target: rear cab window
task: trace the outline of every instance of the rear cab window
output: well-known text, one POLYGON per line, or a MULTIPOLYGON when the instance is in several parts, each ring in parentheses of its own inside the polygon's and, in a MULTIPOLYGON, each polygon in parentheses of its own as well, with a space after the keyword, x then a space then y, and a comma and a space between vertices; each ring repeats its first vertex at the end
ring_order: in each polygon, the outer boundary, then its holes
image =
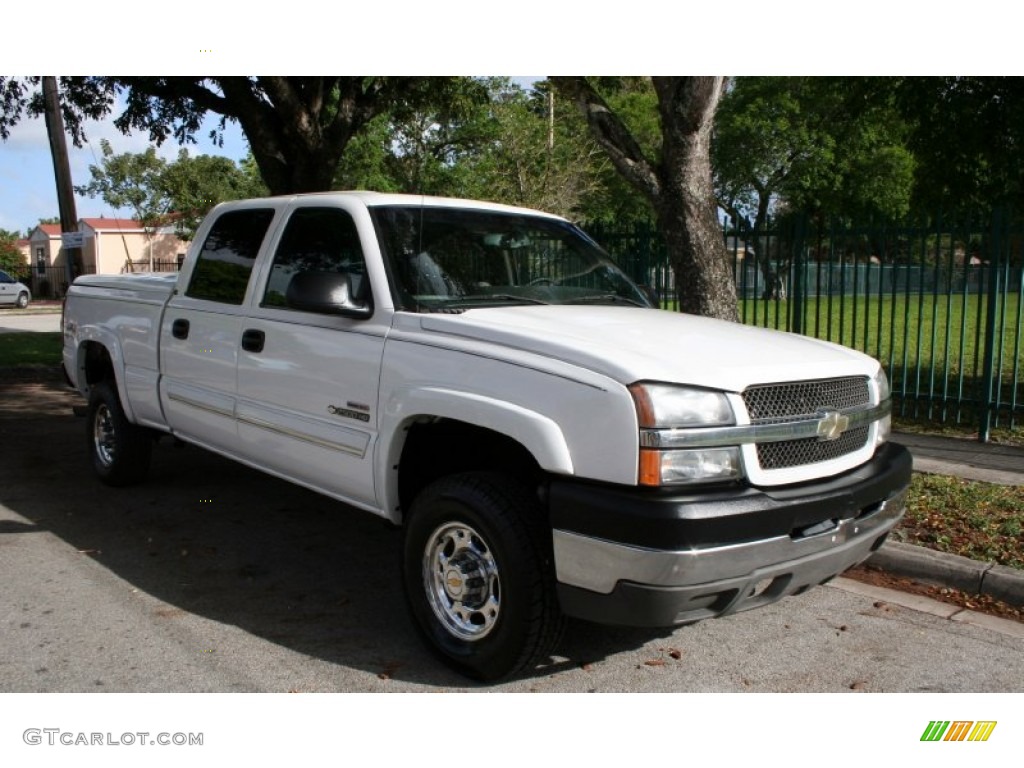
POLYGON ((274 215, 274 209, 257 208, 228 211, 220 216, 209 231, 196 260, 185 295, 191 298, 240 306, 244 301, 249 280, 263 241, 274 215))

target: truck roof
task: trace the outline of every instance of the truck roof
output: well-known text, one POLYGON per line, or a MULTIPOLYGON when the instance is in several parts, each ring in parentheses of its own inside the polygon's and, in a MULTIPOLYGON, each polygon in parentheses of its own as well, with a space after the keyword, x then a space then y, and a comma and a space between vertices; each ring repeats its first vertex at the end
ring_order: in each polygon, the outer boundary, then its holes
MULTIPOLYGON (((316 198, 326 199, 335 198, 356 198, 369 208, 388 206, 414 206, 466 208, 540 216, 555 219, 562 219, 562 217, 537 210, 484 201, 436 196, 377 192, 362 190, 354 191, 332 191, 279 196, 262 199, 289 201, 316 198)), ((241 203, 253 204, 257 200, 241 200, 222 204, 228 206, 241 203)))

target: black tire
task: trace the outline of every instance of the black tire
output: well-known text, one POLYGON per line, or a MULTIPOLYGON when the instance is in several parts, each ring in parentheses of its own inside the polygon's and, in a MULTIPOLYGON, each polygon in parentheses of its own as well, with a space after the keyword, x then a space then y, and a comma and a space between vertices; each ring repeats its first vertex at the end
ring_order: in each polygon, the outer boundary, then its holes
POLYGON ((28 294, 25 292, 20 292, 15 303, 18 308, 24 308, 28 306, 29 300, 28 294))
POLYGON ((557 604, 550 529, 544 520, 537 500, 520 484, 505 476, 487 473, 471 473, 444 477, 424 489, 415 500, 406 527, 403 554, 403 578, 405 591, 415 623, 430 648, 448 665, 468 677, 490 682, 533 667, 547 656, 561 637, 565 622, 557 604))
POLYGON ((87 413, 86 434, 88 450, 95 471, 100 480, 107 485, 120 487, 138 483, 145 479, 149 469, 153 439, 150 432, 129 422, 122 407, 113 382, 103 381, 92 385, 87 413))

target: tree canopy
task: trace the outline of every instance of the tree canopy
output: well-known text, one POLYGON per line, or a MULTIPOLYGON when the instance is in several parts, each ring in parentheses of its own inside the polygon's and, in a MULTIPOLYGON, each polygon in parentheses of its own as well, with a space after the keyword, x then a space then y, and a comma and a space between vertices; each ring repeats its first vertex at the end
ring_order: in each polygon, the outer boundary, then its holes
POLYGON ((906 215, 910 207, 914 160, 904 143, 907 127, 890 100, 879 97, 884 83, 872 78, 748 77, 737 79, 723 99, 716 121, 714 151, 716 191, 721 206, 735 218, 745 220, 754 228, 762 230, 772 209, 788 208, 866 218, 897 220, 906 215))
POLYGON ((114 209, 128 208, 145 228, 173 225, 184 239, 190 239, 204 216, 218 202, 267 194, 259 178, 225 157, 203 155, 191 156, 186 148, 181 149, 176 160, 169 162, 158 156, 155 149, 151 147, 144 152, 115 154, 108 141, 101 143, 102 158, 99 166, 90 166, 91 182, 75 188, 77 193, 101 198, 114 209))
POLYGON ((17 247, 16 242, 19 234, 5 230, 0 230, 0 269, 10 272, 16 272, 27 265, 23 254, 17 247))
MULTIPOLYGON (((207 115, 219 116, 219 127, 210 132, 215 141, 229 119, 241 125, 265 184, 272 195, 329 190, 348 143, 376 116, 427 102, 442 103, 451 96, 455 78, 347 76, 303 77, 267 76, 265 77, 61 77, 60 82, 65 123, 77 146, 84 136, 83 121, 109 116, 119 96, 124 99, 125 108, 113 122, 123 132, 143 130, 157 146, 172 137, 182 144, 193 143, 207 115)), ((37 78, 0 78, 0 138, 6 138, 10 127, 25 114, 42 114, 42 101, 37 78)))
POLYGON ((1024 77, 907 77, 893 80, 891 86, 895 94, 895 102, 909 125, 908 146, 913 152, 917 163, 914 198, 920 207, 967 215, 990 210, 994 206, 1008 206, 1024 211, 1024 77))
MULTIPOLYGON (((120 131, 145 133, 156 146, 169 139, 194 144, 207 116, 215 117, 209 139, 220 142, 228 121, 239 124, 252 153, 242 164, 185 151, 171 164, 149 151, 132 156, 107 153, 83 191, 132 210, 144 222, 177 210, 186 233, 214 202, 241 196, 358 188, 480 198, 549 210, 583 222, 603 221, 619 226, 639 220, 654 221, 667 244, 686 311, 732 317, 731 268, 722 247, 716 202, 735 219, 763 232, 771 217, 791 211, 856 219, 896 221, 909 214, 985 212, 997 204, 1024 208, 1024 86, 1019 78, 977 77, 837 78, 783 77, 554 77, 525 89, 505 78, 336 76, 314 77, 60 77, 64 121, 75 144, 83 142, 85 121, 113 115, 120 131)), ((0 78, 0 139, 19 119, 42 113, 40 78, 0 78)))

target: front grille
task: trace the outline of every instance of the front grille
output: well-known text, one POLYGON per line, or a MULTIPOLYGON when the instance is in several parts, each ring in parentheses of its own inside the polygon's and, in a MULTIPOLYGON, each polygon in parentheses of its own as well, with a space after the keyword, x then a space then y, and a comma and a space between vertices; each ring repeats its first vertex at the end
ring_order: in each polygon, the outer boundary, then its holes
POLYGON ((756 445, 759 464, 765 470, 786 468, 831 460, 859 450, 864 447, 868 437, 868 427, 860 427, 848 431, 834 441, 822 441, 816 438, 803 439, 776 443, 765 443, 756 445))
MULTIPOLYGON (((870 400, 867 377, 843 378, 753 386, 744 392, 743 397, 752 424, 766 424, 804 419, 813 419, 823 411, 840 411, 868 404, 870 400)), ((763 470, 781 469, 827 461, 861 450, 868 440, 869 427, 860 427, 848 431, 835 440, 829 441, 812 438, 756 445, 758 460, 763 470)))

